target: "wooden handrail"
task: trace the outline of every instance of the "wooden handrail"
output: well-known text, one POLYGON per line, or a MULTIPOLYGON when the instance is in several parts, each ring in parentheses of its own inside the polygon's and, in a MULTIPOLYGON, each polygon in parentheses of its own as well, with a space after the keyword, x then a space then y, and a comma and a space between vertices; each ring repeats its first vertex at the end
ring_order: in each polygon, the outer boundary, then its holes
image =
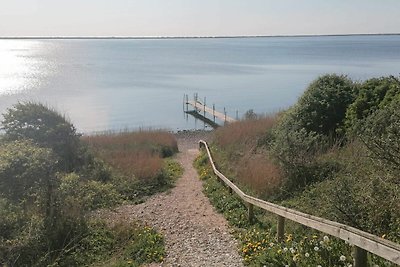
POLYGON ((277 215, 278 215, 279 221, 283 221, 283 218, 285 218, 303 225, 346 241, 355 246, 356 251, 355 266, 365 266, 364 263, 366 259, 366 253, 362 253, 364 250, 374 254, 392 262, 400 265, 400 245, 390 241, 360 230, 350 226, 318 217, 295 210, 291 209, 250 196, 245 193, 231 181, 220 172, 216 167, 207 143, 201 139, 199 142, 200 149, 203 145, 207 152, 209 160, 213 169, 214 174, 217 176, 230 188, 245 202, 249 204, 249 212, 253 205, 277 215), (362 258, 357 259, 357 255, 363 255, 362 258))

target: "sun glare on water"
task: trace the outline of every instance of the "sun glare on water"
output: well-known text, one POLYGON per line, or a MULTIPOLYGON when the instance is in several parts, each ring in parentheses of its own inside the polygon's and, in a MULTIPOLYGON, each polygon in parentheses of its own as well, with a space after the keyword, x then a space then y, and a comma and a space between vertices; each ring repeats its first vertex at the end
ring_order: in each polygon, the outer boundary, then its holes
POLYGON ((40 65, 40 60, 32 56, 32 50, 39 48, 40 50, 40 43, 35 41, 9 40, 0 40, 0 95, 13 94, 36 87, 40 81, 39 77, 43 75, 40 65))

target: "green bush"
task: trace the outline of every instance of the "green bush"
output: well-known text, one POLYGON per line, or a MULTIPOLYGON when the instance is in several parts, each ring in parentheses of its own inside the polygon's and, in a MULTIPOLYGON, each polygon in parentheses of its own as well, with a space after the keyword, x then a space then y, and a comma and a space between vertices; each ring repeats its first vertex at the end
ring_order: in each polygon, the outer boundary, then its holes
MULTIPOLYGON (((390 104, 376 111, 366 119, 363 127, 358 136, 369 150, 369 155, 385 166, 394 171, 398 176, 400 173, 400 144, 399 140, 400 132, 400 95, 398 95, 390 104)), ((398 177, 397 181, 399 181, 398 177)))
POLYGON ((391 76, 389 77, 373 78, 366 81, 362 83, 358 90, 356 99, 354 101, 348 108, 346 112, 346 118, 345 123, 346 127, 350 132, 354 132, 367 117, 379 109, 387 106, 396 96, 400 94, 400 80, 392 76, 391 76))
POLYGON ((81 157, 81 149, 79 137, 74 126, 61 115, 57 112, 42 104, 36 103, 29 102, 25 103, 19 103, 8 109, 3 115, 2 128, 5 132, 5 138, 9 140, 13 140, 30 139, 42 146, 52 149, 60 158, 59 163, 60 168, 64 171, 73 171, 83 164, 81 157))
POLYGON ((112 207, 122 202, 122 195, 117 192, 115 185, 108 183, 104 183, 96 181, 84 181, 79 175, 74 173, 70 173, 62 177, 59 189, 59 197, 64 206, 70 206, 71 210, 78 209, 82 209, 86 211, 94 210, 100 208, 112 207))
POLYGON ((336 138, 341 138, 343 135, 342 129, 347 108, 355 100, 355 84, 345 76, 341 75, 332 74, 321 76, 310 84, 295 106, 294 109, 294 120, 299 123, 300 128, 304 128, 308 132, 315 132, 315 133, 336 138))
MULTIPOLYGON (((30 141, 24 140, 19 140, 0 145, 0 193, 16 203, 25 202, 25 205, 43 205, 45 209, 50 208, 52 196, 58 181, 55 178, 55 171, 57 162, 55 157, 51 150, 39 147, 30 141)), ((36 209, 34 206, 30 208, 36 209)))

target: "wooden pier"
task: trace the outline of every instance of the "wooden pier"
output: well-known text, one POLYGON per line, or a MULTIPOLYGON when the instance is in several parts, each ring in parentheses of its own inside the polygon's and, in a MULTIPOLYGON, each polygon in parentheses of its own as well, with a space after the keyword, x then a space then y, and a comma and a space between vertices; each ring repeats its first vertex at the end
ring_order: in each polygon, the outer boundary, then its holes
POLYGON ((227 113, 225 109, 225 107, 223 112, 216 111, 215 109, 215 105, 213 104, 212 108, 207 106, 205 102, 207 101, 204 97, 204 103, 198 100, 198 96, 196 93, 194 96, 194 100, 190 100, 188 99, 188 95, 184 95, 184 105, 186 105, 186 110, 185 112, 194 116, 195 114, 195 117, 200 119, 211 125, 212 127, 216 128, 218 125, 215 121, 216 118, 225 123, 231 123, 237 121, 237 119, 235 119, 227 115, 227 113), (213 121, 209 119, 206 117, 206 113, 210 114, 213 118, 213 121), (193 107, 195 109, 193 110, 189 110, 189 105, 193 107), (212 122, 214 123, 209 123, 212 122))

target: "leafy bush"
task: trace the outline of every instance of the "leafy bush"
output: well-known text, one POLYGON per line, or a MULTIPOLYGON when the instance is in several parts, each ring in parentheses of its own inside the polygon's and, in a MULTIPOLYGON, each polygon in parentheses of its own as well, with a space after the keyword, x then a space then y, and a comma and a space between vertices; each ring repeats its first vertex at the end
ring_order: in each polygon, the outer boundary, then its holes
POLYGON ((70 210, 78 209, 87 211, 94 210, 99 208, 112 207, 122 202, 122 196, 116 189, 115 185, 108 183, 104 183, 96 181, 85 181, 78 175, 73 172, 62 177, 59 189, 59 196, 64 206, 70 206, 70 210))
POLYGON ((361 132, 359 133, 359 137, 367 147, 369 150, 369 155, 377 160, 385 166, 393 170, 398 174, 400 174, 400 144, 399 140, 400 132, 400 94, 390 104, 374 113, 367 118, 361 132))
POLYGON ((57 162, 53 153, 48 149, 39 147, 30 141, 19 140, 0 145, 0 193, 16 203, 25 202, 25 205, 32 205, 31 208, 36 209, 32 204, 41 204, 46 203, 43 208, 50 208, 51 204, 51 199, 56 186, 55 171, 57 162))
POLYGON ((346 112, 346 117, 345 124, 347 129, 351 132, 355 131, 359 127, 363 120, 376 111, 381 108, 383 108, 389 104, 396 96, 400 94, 400 83, 399 79, 392 76, 389 77, 373 78, 366 81, 361 84, 357 93, 357 97, 352 104, 350 104, 346 112))
POLYGON ((355 86, 353 82, 345 76, 341 75, 331 74, 322 76, 317 79, 310 84, 295 106, 294 109, 294 120, 299 123, 300 128, 304 128, 308 132, 313 132, 327 136, 340 138, 343 134, 341 131, 348 106, 355 100, 355 86))
POLYGON ((39 103, 28 102, 26 103, 19 103, 8 109, 3 115, 2 128, 5 132, 5 138, 9 140, 13 140, 30 139, 42 146, 52 149, 60 158, 59 165, 62 170, 67 171, 72 171, 83 164, 81 158, 79 137, 74 126, 61 115, 54 110, 39 103))

